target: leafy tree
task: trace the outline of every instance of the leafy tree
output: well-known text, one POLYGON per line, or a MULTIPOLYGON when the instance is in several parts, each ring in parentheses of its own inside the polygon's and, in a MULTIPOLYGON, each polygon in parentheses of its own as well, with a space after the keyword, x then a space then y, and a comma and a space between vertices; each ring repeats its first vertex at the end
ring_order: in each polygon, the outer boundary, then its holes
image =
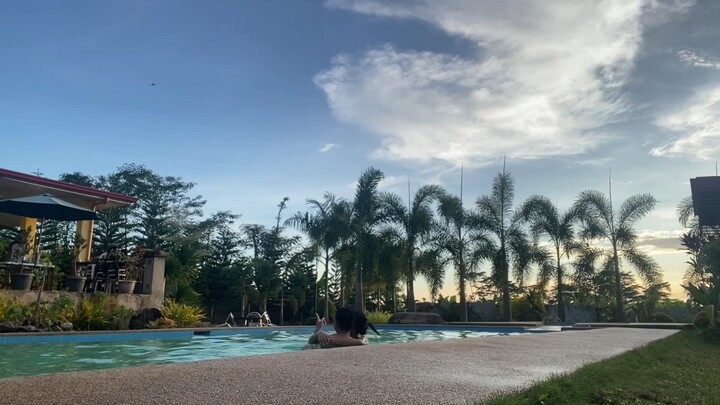
MULTIPOLYGON (((548 269, 552 269, 556 280, 556 298, 558 305, 558 316, 561 321, 566 321, 563 280, 567 272, 566 267, 562 262, 563 258, 570 260, 572 253, 579 248, 574 233, 573 225, 578 215, 575 211, 569 210, 561 215, 556 206, 545 196, 532 196, 524 203, 522 210, 524 218, 530 222, 530 230, 537 243, 538 238, 542 235, 546 235, 554 248, 555 256, 548 259, 548 269)), ((553 274, 545 274, 549 276, 553 274)))
POLYGON ((411 206, 407 207, 399 196, 395 194, 385 194, 381 200, 382 207, 389 219, 400 226, 406 239, 406 249, 405 256, 407 264, 407 307, 409 312, 416 312, 414 288, 415 272, 417 252, 422 245, 423 238, 429 235, 433 228, 433 218, 432 203, 446 194, 442 187, 435 185, 427 185, 420 188, 413 198, 411 206))
MULTIPOLYGON (((345 201, 328 192, 324 196, 323 201, 308 199, 307 203, 312 208, 304 213, 299 212, 287 220, 285 224, 293 227, 305 233, 309 238, 313 248, 323 259, 325 271, 323 276, 325 291, 325 297, 329 296, 328 272, 336 251, 343 241, 349 237, 348 228, 351 211, 351 206, 345 201)), ((324 304, 324 317, 329 320, 329 300, 325 299, 324 304)))
POLYGON ((460 320, 468 321, 467 308, 467 283, 475 280, 479 275, 475 270, 484 256, 478 255, 478 245, 488 245, 489 242, 485 234, 478 228, 479 218, 474 213, 465 209, 459 196, 444 195, 440 199, 438 207, 439 220, 436 224, 433 250, 423 257, 423 270, 429 264, 437 274, 430 276, 437 288, 440 284, 441 270, 438 268, 448 262, 452 263, 455 269, 455 278, 457 282, 459 297, 460 320))
POLYGON ((351 223, 350 228, 354 236, 356 257, 355 264, 355 309, 359 311, 364 309, 363 272, 367 270, 369 256, 368 252, 369 240, 371 237, 375 226, 381 222, 382 218, 380 210, 380 198, 378 190, 379 182, 385 177, 379 169, 369 168, 362 173, 359 179, 352 207, 351 223))
POLYGON ((546 264, 547 254, 541 249, 531 244, 528 237, 523 228, 523 217, 521 209, 513 212, 514 188, 514 182, 510 174, 504 170, 494 178, 491 194, 477 198, 476 204, 480 217, 480 227, 494 237, 483 245, 481 256, 492 261, 492 276, 497 285, 502 288, 503 296, 503 317, 505 321, 512 321, 510 282, 510 269, 512 268, 515 279, 522 284, 527 276, 530 266, 534 263, 542 266, 546 264))
POLYGON ((642 194, 633 196, 624 201, 617 212, 613 208, 611 198, 597 191, 585 191, 580 194, 575 204, 583 228, 580 236, 586 240, 598 239, 607 242, 609 246, 606 250, 598 247, 597 251, 603 261, 602 268, 613 271, 615 280, 615 311, 616 321, 623 322, 625 318, 623 291, 621 280, 621 259, 634 268, 646 284, 658 283, 661 279, 661 273, 659 267, 649 255, 636 248, 637 233, 634 227, 635 223, 654 209, 657 200, 649 194, 642 194))

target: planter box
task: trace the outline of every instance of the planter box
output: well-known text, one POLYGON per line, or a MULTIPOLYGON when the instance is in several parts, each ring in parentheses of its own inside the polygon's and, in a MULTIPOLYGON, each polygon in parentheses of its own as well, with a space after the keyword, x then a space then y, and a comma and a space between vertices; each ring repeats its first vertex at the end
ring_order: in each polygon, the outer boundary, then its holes
POLYGON ((82 292, 85 286, 86 281, 86 277, 76 276, 68 276, 65 280, 69 292, 82 292))
POLYGON ((29 291, 31 287, 33 278, 33 274, 18 273, 10 275, 11 279, 11 289, 14 290, 29 291))
POLYGON ((135 280, 119 280, 118 283, 118 293, 125 294, 132 294, 134 290, 136 282, 135 280))

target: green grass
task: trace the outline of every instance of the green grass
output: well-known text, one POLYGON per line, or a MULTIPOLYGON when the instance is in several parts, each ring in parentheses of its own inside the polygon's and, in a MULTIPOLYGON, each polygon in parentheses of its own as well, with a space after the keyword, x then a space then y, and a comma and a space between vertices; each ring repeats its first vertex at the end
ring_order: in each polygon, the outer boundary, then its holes
POLYGON ((558 376, 537 384, 527 390, 493 399, 489 404, 696 404, 720 403, 720 336, 711 332, 683 331, 674 335, 614 358, 586 366, 569 375, 558 376))

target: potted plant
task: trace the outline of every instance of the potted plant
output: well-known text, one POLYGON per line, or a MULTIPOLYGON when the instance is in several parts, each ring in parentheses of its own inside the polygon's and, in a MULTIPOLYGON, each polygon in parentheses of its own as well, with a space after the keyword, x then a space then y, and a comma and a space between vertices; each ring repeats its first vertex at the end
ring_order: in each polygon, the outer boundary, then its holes
POLYGON ((118 281, 118 293, 129 294, 133 293, 138 279, 140 278, 144 269, 144 248, 140 245, 136 245, 132 254, 126 254, 122 252, 119 255, 124 262, 124 266, 127 279, 118 281))
POLYGON ((31 273, 24 273, 25 261, 25 255, 32 250, 32 243, 31 228, 26 229, 21 229, 15 242, 11 247, 11 261, 18 261, 19 267, 20 267, 19 272, 11 273, 11 289, 16 290, 29 291, 31 287, 34 275, 31 273))
POLYGON ((83 249, 87 246, 88 242, 80 235, 76 233, 73 249, 73 263, 71 267, 71 273, 66 277, 65 281, 69 292, 79 292, 83 291, 87 279, 85 275, 79 275, 78 270, 78 256, 83 249))

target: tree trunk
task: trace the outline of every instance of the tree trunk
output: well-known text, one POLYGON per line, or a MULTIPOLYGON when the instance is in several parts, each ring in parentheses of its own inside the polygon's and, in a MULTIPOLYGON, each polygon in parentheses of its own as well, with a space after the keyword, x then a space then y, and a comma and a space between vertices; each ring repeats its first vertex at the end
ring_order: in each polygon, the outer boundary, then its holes
POLYGON ((504 243, 501 246, 502 261, 500 265, 502 266, 503 282, 503 317, 504 321, 508 322, 512 322, 512 314, 510 293, 509 284, 509 265, 507 261, 507 256, 504 243))
POLYGON ((562 271, 561 263, 560 262, 561 258, 560 253, 559 246, 560 245, 556 244, 557 262, 557 270, 556 268, 557 276, 557 293, 558 313, 558 317, 561 323, 566 321, 566 316, 564 300, 563 296, 562 271))
POLYGON ((329 254, 326 250, 325 265, 325 277, 326 281, 325 286, 325 294, 324 313, 323 315, 324 319, 329 320, 329 263, 330 259, 329 254))
POLYGON ((460 299, 459 297, 460 305, 460 319, 463 323, 468 321, 468 315, 466 297, 466 272, 464 260, 461 259, 459 269, 459 291, 460 299))
POLYGON ((616 246, 617 242, 613 239, 613 259, 615 268, 616 300, 616 307, 615 322, 625 322, 624 304, 623 295, 623 290, 622 286, 620 270, 619 265, 619 260, 616 246))
POLYGON ((358 243, 358 253, 356 257, 356 269, 355 280, 356 278, 355 292, 354 309, 357 311, 363 311, 364 307, 363 291, 362 278, 362 243, 358 243))
POLYGON ((407 312, 416 312, 416 307, 414 291, 414 263, 413 259, 414 247, 414 240, 408 237, 407 262, 408 269, 407 290, 407 312))
POLYGON ((213 303, 210 308, 210 319, 212 325, 214 322, 215 310, 215 306, 213 303))
POLYGON ((266 292, 263 296, 263 307, 262 305, 263 312, 266 312, 267 310, 267 304, 268 296, 266 292))

